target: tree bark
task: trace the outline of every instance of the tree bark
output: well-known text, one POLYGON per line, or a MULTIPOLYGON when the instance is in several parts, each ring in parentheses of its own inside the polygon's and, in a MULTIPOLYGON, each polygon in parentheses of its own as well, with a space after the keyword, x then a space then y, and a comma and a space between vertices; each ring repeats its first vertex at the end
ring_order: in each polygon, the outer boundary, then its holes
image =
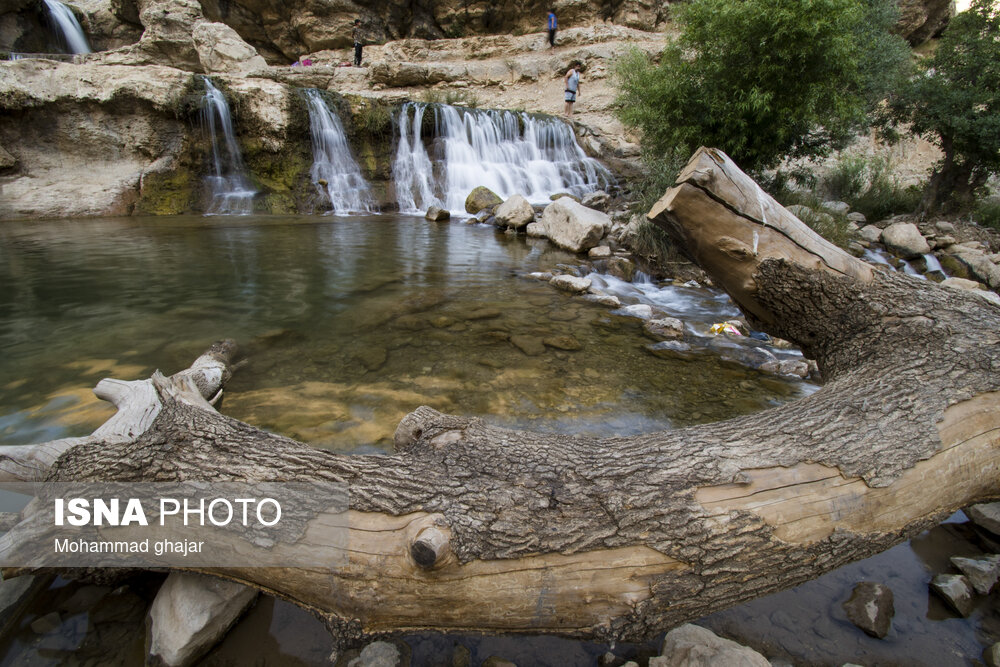
POLYGON ((114 441, 88 440, 63 452, 48 470, 47 480, 155 480, 338 481, 349 486, 347 562, 333 569, 235 568, 202 570, 257 586, 325 615, 344 643, 372 634, 420 630, 550 633, 603 640, 641 638, 725 607, 804 582, 850 561, 870 556, 914 535, 967 504, 997 497, 1000 452, 1000 309, 977 297, 898 274, 885 275, 821 239, 774 201, 717 150, 701 149, 650 214, 725 289, 758 327, 798 343, 818 362, 828 382, 820 391, 787 406, 723 422, 631 437, 600 438, 529 433, 493 427, 476 418, 444 415, 423 406, 402 420, 395 435, 396 453, 389 456, 344 456, 318 450, 225 417, 166 379, 155 382, 161 408, 149 427, 136 437, 114 441))

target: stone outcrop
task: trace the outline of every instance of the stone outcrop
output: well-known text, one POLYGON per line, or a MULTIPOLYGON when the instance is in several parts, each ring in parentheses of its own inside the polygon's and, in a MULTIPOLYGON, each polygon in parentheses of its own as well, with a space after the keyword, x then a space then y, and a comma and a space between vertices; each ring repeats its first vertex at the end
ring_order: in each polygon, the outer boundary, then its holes
POLYGON ((545 208, 541 220, 545 235, 559 247, 574 252, 585 252, 597 244, 611 224, 611 220, 606 214, 587 208, 568 197, 561 197, 545 208))
POLYGON ((897 32, 914 46, 921 44, 938 35, 942 32, 956 12, 955 0, 900 0, 898 4, 900 16, 897 26, 897 32))
POLYGON ((530 223, 534 221, 534 210, 528 201, 522 195, 513 195, 504 202, 496 209, 495 214, 496 221, 499 226, 507 227, 519 230, 524 228, 530 223))

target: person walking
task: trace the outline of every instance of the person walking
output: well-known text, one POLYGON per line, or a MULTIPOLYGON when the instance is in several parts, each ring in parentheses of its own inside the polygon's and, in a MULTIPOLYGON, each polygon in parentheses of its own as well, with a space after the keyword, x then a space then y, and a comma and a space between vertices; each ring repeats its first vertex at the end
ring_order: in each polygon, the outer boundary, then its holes
POLYGON ((554 49, 557 26, 557 19, 553 9, 550 9, 547 18, 548 37, 550 45, 550 49, 554 49))
POLYGON ((361 67, 362 57, 363 37, 360 19, 355 19, 353 27, 352 35, 354 47, 354 65, 357 67, 361 67))
POLYGON ((577 68, 582 66, 571 63, 570 68, 567 72, 564 79, 565 87, 565 108, 564 112, 566 116, 571 116, 573 112, 573 107, 580 90, 580 73, 577 68))

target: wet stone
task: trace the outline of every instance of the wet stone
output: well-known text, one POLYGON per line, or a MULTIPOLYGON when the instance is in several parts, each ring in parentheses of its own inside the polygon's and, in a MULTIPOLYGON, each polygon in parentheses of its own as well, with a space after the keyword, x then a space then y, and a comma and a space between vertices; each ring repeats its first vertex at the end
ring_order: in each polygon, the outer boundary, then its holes
POLYGON ((392 643, 381 641, 371 643, 363 649, 358 657, 353 659, 348 663, 348 667, 399 667, 403 664, 402 657, 398 648, 392 643))
POLYGON ((951 557, 951 562, 968 580, 976 592, 981 595, 988 595, 995 585, 1000 574, 1000 556, 992 555, 982 559, 975 559, 960 557, 951 557))
POLYGON ((541 339, 535 337, 522 335, 515 335, 510 337, 510 342, 527 356, 538 356, 545 353, 545 346, 541 339))
POLYGON ((647 333, 655 338, 662 339, 678 339, 684 337, 684 326, 682 322, 675 318, 662 318, 644 321, 644 329, 647 333))
POLYGON ((1000 667, 1000 642, 997 642, 984 650, 983 655, 983 660, 988 667, 1000 667))
POLYGON ((563 335, 543 339, 543 344, 550 347, 560 350, 569 351, 574 351, 582 349, 582 345, 573 335, 563 335))
POLYGON ((881 639, 885 637, 891 628, 892 621, 895 611, 892 591, 887 586, 874 582, 860 582, 854 587, 851 597, 842 605, 849 620, 868 635, 881 639))
POLYGON ((38 634, 46 634, 58 629, 62 621, 60 615, 56 612, 51 612, 34 620, 30 625, 32 631, 38 634))
POLYGON ((940 574, 934 577, 931 583, 932 590, 942 598, 948 606, 963 617, 967 617, 974 608, 972 595, 973 591, 971 585, 964 575, 940 574))

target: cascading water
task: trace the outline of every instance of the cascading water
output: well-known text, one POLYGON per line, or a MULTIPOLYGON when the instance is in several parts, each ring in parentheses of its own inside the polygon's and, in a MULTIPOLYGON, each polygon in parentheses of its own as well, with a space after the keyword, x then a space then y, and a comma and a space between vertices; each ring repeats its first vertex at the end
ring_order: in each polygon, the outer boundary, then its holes
POLYGON ((351 212, 371 212, 375 210, 375 204, 369 187, 351 153, 341 121, 327 106, 317 89, 308 89, 306 95, 309 112, 314 161, 310 172, 313 181, 320 193, 328 196, 334 214, 345 214, 351 212))
POLYGON ((82 54, 91 53, 91 49, 80 24, 71 10, 59 0, 44 0, 52 21, 61 33, 69 51, 75 54, 82 54))
POLYGON ((485 186, 504 198, 518 193, 534 203, 548 202, 550 194, 567 192, 578 195, 606 187, 612 180, 611 173, 596 160, 587 156, 577 142, 570 126, 555 118, 546 118, 508 111, 461 109, 453 106, 407 103, 398 116, 399 139, 393 171, 401 211, 419 211, 435 204, 458 214, 464 213, 465 197, 477 186, 485 186), (435 113, 434 160, 428 154, 421 137, 424 113, 429 108, 435 113))
POLYGON ((246 215, 252 213, 254 196, 257 192, 251 188, 240 149, 235 137, 230 110, 224 95, 211 82, 208 78, 204 78, 206 92, 202 100, 201 116, 203 126, 208 133, 212 151, 212 173, 206 179, 211 195, 211 200, 206 208, 206 214, 246 215))

